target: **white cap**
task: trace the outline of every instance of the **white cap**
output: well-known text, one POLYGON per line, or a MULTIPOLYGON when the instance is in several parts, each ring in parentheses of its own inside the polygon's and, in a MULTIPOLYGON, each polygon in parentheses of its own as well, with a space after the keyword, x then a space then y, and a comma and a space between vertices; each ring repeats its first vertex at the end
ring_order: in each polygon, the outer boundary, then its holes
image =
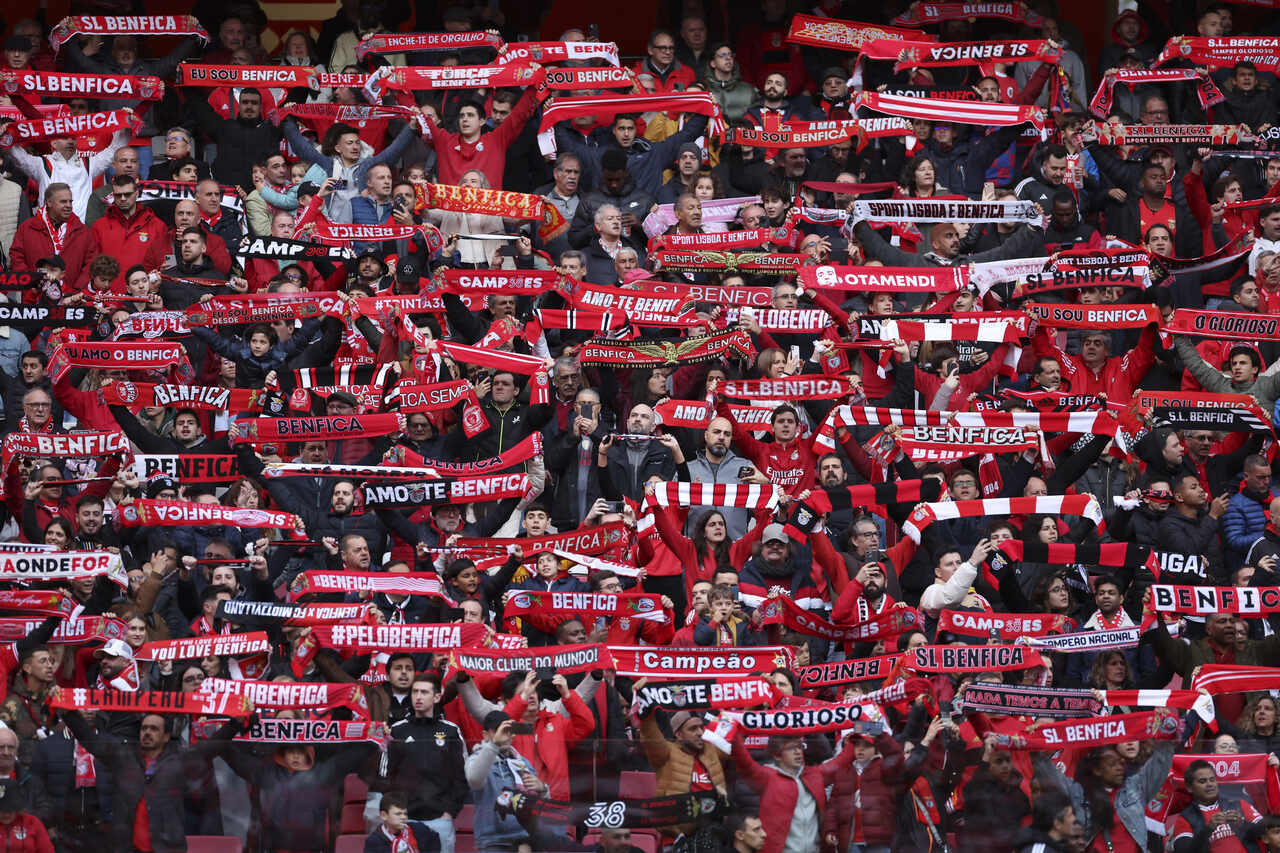
POLYGON ((94 658, 100 658, 109 656, 126 658, 131 661, 134 660, 134 654, 132 648, 122 639, 118 638, 114 638, 107 641, 103 647, 94 651, 94 658))

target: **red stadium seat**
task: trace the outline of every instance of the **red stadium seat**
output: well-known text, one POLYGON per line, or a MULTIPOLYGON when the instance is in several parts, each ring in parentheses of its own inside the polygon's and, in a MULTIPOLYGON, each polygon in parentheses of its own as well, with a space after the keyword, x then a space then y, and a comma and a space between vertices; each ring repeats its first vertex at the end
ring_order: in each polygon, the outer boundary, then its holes
POLYGON ((349 803, 343 806, 339 834, 360 834, 364 832, 365 826, 363 814, 364 807, 362 803, 349 803))
POLYGON ((243 848, 242 841, 236 836, 187 836, 186 842, 189 853, 242 853, 243 848))
POLYGON ((454 821, 456 832, 473 832, 474 828, 474 818, 475 808, 473 804, 464 804, 454 821))
POLYGON ((477 850, 474 835, 471 831, 464 832, 460 830, 456 832, 455 853, 477 853, 477 850))
POLYGON ((656 774, 648 771, 623 771, 620 773, 619 798, 626 799, 651 798, 656 796, 656 774))
POLYGON ((355 774, 348 774, 345 779, 344 784, 344 803, 359 803, 363 805, 366 802, 369 786, 365 781, 355 774))
POLYGON ((362 853, 364 845, 367 836, 360 834, 345 834, 337 837, 334 853, 362 853))

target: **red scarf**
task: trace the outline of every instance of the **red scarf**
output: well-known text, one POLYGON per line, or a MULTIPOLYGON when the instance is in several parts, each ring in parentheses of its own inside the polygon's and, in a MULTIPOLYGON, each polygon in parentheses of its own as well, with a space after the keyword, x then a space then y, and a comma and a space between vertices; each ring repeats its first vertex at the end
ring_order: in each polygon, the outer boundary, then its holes
POLYGON ((43 224, 52 244, 54 255, 60 255, 64 252, 66 234, 69 222, 65 221, 55 228, 49 218, 47 205, 40 207, 37 214, 43 224))

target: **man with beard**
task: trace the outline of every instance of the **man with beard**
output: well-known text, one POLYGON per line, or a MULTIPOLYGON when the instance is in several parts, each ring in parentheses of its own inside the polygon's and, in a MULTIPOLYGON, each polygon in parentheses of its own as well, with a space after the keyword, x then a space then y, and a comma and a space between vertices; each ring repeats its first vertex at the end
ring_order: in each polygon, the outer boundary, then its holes
MULTIPOLYGON (((704 432, 704 445, 687 464, 691 482, 717 484, 741 484, 739 473, 752 464, 731 449, 732 423, 726 418, 717 416, 712 418, 704 432)), ((746 535, 751 515, 750 509, 735 507, 713 507, 725 518, 729 539, 736 540, 746 535)), ((686 532, 692 532, 702 514, 711 509, 694 508, 689 515, 686 532)))
POLYGON ((837 624, 853 624, 863 622, 884 612, 895 604, 895 600, 886 591, 886 571, 882 562, 870 561, 863 564, 855 576, 839 595, 832 612, 832 621, 837 624))
POLYGON ((792 99, 788 97, 788 79, 781 73, 774 72, 768 75, 764 80, 761 97, 746 111, 744 118, 758 128, 774 129, 778 125, 787 122, 816 120, 822 118, 821 114, 813 115, 802 99, 792 99))
POLYGON ((633 500, 643 499, 646 484, 651 477, 655 476, 664 481, 676 479, 676 465, 672 451, 659 440, 647 438, 654 435, 656 424, 654 410, 646 404, 637 404, 632 407, 627 420, 627 433, 638 437, 615 440, 615 436, 607 436, 597 447, 597 466, 608 471, 608 477, 619 492, 633 500))
POLYGON ((279 153, 281 131, 277 125, 264 119, 262 112, 262 95, 257 89, 246 87, 240 90, 238 101, 238 114, 231 118, 223 118, 210 105, 203 90, 199 90, 187 101, 201 127, 217 144, 217 157, 213 164, 213 176, 219 183, 235 186, 252 186, 250 179, 252 165, 268 156, 279 153))
POLYGON ((739 599, 745 608, 752 611, 766 600, 770 589, 779 586, 804 610, 819 611, 825 607, 818 585, 818 571, 824 571, 829 578, 845 569, 837 553, 824 542, 824 537, 813 537, 810 541, 812 547, 790 542, 782 524, 774 522, 766 526, 762 535, 760 553, 747 560, 739 575, 739 599), (815 559, 820 563, 820 567, 814 567, 815 559))
POLYGON ((198 413, 191 409, 180 409, 175 417, 171 437, 165 437, 148 431, 125 406, 112 405, 108 407, 126 435, 141 452, 151 454, 227 454, 231 451, 226 438, 211 439, 203 433, 198 413))
POLYGON ((201 219, 199 207, 193 199, 185 199, 176 203, 173 210, 173 221, 174 225, 169 237, 169 244, 175 260, 181 256, 181 236, 186 229, 194 227, 205 231, 206 243, 205 253, 215 270, 222 275, 228 274, 231 267, 231 259, 227 244, 223 238, 205 227, 201 219))

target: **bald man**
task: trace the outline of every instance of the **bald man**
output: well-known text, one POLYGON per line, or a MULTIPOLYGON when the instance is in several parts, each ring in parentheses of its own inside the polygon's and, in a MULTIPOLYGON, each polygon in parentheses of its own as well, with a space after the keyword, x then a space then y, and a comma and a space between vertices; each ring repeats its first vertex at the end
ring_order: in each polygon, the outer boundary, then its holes
MULTIPOLYGON (((744 467, 752 467, 752 463, 734 452, 731 447, 732 425, 726 418, 716 416, 711 420, 704 433, 704 445, 687 464, 693 482, 717 484, 741 484, 738 474, 744 467)), ((748 509, 733 507, 715 507, 725 518, 730 540, 736 540, 746 534, 751 514, 748 509)), ((690 512, 686 532, 691 531, 708 508, 696 508, 690 512)))

